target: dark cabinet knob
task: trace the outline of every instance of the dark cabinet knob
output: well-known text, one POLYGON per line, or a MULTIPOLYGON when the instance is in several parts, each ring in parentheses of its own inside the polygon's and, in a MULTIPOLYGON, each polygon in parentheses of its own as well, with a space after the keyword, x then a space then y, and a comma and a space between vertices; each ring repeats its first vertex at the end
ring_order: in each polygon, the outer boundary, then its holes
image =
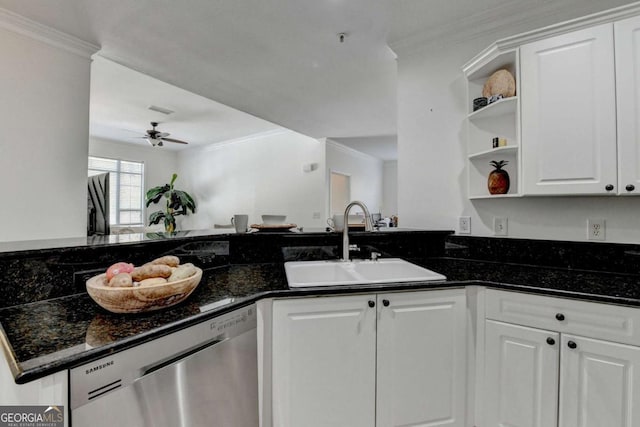
POLYGON ((375 308, 375 302, 371 300, 369 300, 368 303, 369 307, 373 308, 374 306, 375 308))
POLYGON ((557 313, 556 316, 555 316, 558 321, 564 321, 565 319, 565 318, 564 314, 560 313, 557 313))
POLYGON ((612 184, 608 184, 608 186, 607 184, 605 188, 606 190, 607 191, 611 191, 615 188, 614 187, 612 184))
POLYGON ((628 191, 633 191, 635 190, 635 186, 631 184, 627 184, 629 185, 626 185, 625 189, 628 191))
POLYGON ((390 301, 386 299, 385 299, 382 301, 384 306, 387 307, 390 305, 390 301))
POLYGON ((555 340, 553 338, 549 337, 546 340, 547 344, 551 345, 555 345, 555 340))
POLYGON ((568 343, 567 344, 570 349, 574 349, 577 348, 577 344, 573 341, 568 341, 568 343))

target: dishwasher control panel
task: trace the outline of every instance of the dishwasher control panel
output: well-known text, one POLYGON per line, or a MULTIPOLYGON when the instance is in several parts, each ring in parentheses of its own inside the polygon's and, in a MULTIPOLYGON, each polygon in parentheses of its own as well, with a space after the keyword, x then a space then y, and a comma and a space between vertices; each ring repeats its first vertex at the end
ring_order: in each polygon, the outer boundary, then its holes
POLYGON ((200 349, 234 337, 256 328, 256 316, 255 303, 202 322, 198 324, 105 357, 69 370, 70 406, 72 410, 92 401, 106 394, 131 384, 149 372, 154 371, 168 363, 178 363, 181 358, 187 357, 200 349))

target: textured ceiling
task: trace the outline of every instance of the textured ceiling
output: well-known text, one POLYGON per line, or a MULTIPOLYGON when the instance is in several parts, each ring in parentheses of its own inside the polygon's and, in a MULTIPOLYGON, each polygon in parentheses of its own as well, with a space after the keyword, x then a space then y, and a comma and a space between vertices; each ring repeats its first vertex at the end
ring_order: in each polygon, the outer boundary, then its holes
POLYGON ((153 78, 96 55, 92 63, 91 78, 90 123, 90 134, 94 137, 137 144, 147 144, 144 138, 140 138, 150 126, 151 121, 159 122, 158 130, 170 133, 170 137, 189 142, 187 145, 165 143, 165 149, 176 150, 241 138, 250 135, 281 130, 282 128, 269 122, 153 78), (150 105, 174 111, 167 115, 149 109, 150 105))
MULTIPOLYGON (((27 0, 0 0, 1 7, 102 47, 101 55, 155 78, 260 118, 313 137, 328 137, 344 141, 381 140, 396 135, 396 60, 387 43, 395 49, 431 43, 447 48, 447 41, 459 40, 501 27, 524 31, 532 21, 552 23, 631 2, 622 0, 244 0, 27 0), (343 44, 337 36, 341 31, 347 34, 343 44)), ((176 137, 184 136, 171 129, 176 137)))
POLYGON ((102 47, 101 55, 166 82, 275 123, 313 137, 339 136, 346 137, 396 134, 395 77, 396 73, 395 57, 386 44, 389 4, 387 0, 331 0, 311 1, 289 0, 194 0, 182 1, 160 0, 1 0, 0 6, 102 47), (344 43, 339 43, 339 32, 348 33, 344 43))

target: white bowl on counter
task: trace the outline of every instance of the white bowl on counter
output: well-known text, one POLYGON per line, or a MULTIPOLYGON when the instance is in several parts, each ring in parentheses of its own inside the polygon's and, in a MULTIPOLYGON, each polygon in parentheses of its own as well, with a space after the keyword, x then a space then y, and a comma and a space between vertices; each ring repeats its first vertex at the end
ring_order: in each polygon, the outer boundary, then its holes
POLYGON ((286 219, 286 215, 276 215, 271 214, 267 215, 263 215, 261 216, 262 218, 263 224, 267 225, 271 225, 284 224, 284 223, 286 219))

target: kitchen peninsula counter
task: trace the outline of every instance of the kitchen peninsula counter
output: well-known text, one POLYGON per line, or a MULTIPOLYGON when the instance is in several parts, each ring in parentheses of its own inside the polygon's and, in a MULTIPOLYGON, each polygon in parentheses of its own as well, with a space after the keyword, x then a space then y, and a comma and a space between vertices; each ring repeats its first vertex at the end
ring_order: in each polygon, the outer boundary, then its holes
MULTIPOLYGON (((0 309, 3 347, 17 383, 23 383, 94 360, 207 320, 264 298, 309 296, 354 293, 366 293, 473 286, 478 285, 562 297, 577 298, 591 301, 640 307, 640 276, 629 272, 600 271, 556 265, 532 265, 510 258, 506 260, 465 258, 470 256, 481 258, 478 254, 470 253, 467 248, 486 243, 484 240, 466 240, 451 236, 447 243, 447 249, 430 256, 415 258, 416 250, 405 247, 404 257, 447 276, 447 282, 431 282, 292 289, 288 288, 282 261, 216 265, 206 268, 201 282, 196 290, 184 303, 155 312, 125 315, 109 313, 94 303, 86 293, 78 292, 60 297, 37 300, 0 309)), ((304 240, 301 245, 283 248, 285 259, 307 259, 311 257, 334 257, 334 246, 308 246, 311 242, 304 240)), ((398 256, 403 254, 386 252, 387 256, 398 256)), ((423 239, 430 235, 417 233, 423 239)), ((517 241, 510 241, 510 245, 519 245, 517 241)), ((395 246, 402 247, 402 243, 394 242, 395 246)), ((410 240, 406 234, 404 244, 410 240)))

